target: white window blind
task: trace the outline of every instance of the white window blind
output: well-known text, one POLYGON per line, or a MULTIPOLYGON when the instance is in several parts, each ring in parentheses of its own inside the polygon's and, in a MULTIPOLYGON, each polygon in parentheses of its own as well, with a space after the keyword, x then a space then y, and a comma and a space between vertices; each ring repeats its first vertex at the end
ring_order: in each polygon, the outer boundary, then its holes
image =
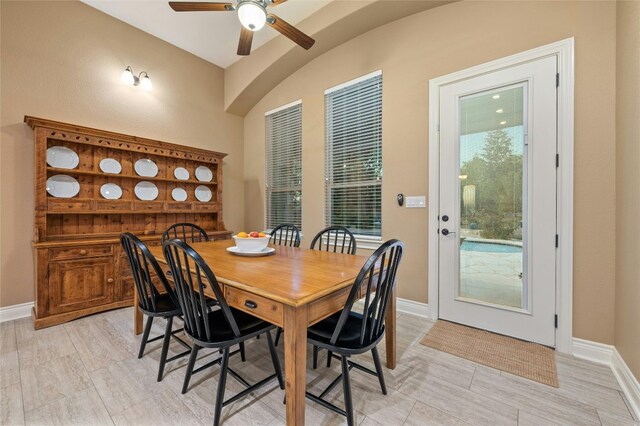
POLYGON ((271 229, 282 223, 291 223, 301 228, 302 192, 301 128, 302 122, 302 105, 300 101, 269 112, 265 115, 266 155, 266 228, 271 229))
POLYGON ((381 196, 382 174, 382 75, 379 71, 325 91, 326 125, 325 187, 326 204, 325 221, 327 225, 336 225, 348 227, 355 235, 381 237, 381 196))

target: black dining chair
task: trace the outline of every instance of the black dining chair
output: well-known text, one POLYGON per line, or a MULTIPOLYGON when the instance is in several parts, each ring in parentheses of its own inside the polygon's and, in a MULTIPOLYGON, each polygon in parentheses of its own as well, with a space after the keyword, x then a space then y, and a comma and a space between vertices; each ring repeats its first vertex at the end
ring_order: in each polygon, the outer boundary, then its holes
MULTIPOLYGON (((192 223, 188 223, 177 223, 166 229, 161 238, 161 244, 170 239, 178 239, 188 243, 199 242, 208 242, 210 239, 206 231, 198 225, 192 223)), ((242 361, 246 360, 244 344, 240 344, 240 352, 242 361)), ((208 298, 207 300, 210 305, 214 305, 217 303, 215 299, 208 298)), ((166 271, 166 275, 172 275, 171 271, 166 271)))
POLYGON ((138 296, 138 308, 147 318, 139 350, 138 358, 143 358, 146 344, 164 338, 161 353, 157 381, 162 381, 165 364, 188 354, 191 348, 188 344, 175 335, 184 329, 172 330, 173 319, 182 315, 176 294, 166 278, 156 259, 151 253, 148 248, 141 240, 131 233, 123 233, 120 238, 121 244, 129 262, 138 296), (150 339, 149 336, 153 321, 157 316, 166 319, 166 326, 164 334, 150 339), (173 337, 188 350, 167 359, 167 355, 171 337, 173 337), (154 285, 154 276, 159 284, 160 290, 154 285))
POLYGON ((269 243, 279 245, 288 246, 299 247, 301 239, 300 236, 300 231, 298 227, 292 224, 280 224, 275 228, 271 231, 269 243))
POLYGON ((185 242, 178 240, 168 240, 163 245, 164 256, 172 269, 178 300, 183 312, 185 331, 193 342, 182 392, 186 391, 191 375, 194 371, 195 362, 200 348, 212 348, 221 349, 223 353, 219 363, 221 367, 215 405, 214 426, 219 426, 222 408, 252 392, 277 377, 280 388, 284 390, 284 383, 278 357, 270 332, 275 326, 254 316, 229 306, 213 272, 198 253, 185 242), (266 334, 270 353, 275 373, 253 385, 249 383, 229 367, 230 347, 262 334, 266 334), (244 390, 225 401, 224 397, 227 373, 231 374, 245 386, 244 390), (218 306, 214 309, 207 305, 204 290, 209 287, 218 301, 218 306))
POLYGON ((172 239, 179 239, 188 243, 199 242, 207 242, 210 240, 206 231, 198 225, 190 223, 176 223, 165 230, 161 238, 161 242, 163 245, 165 241, 172 239))
POLYGON ((310 248, 324 251, 328 251, 352 254, 356 254, 357 247, 355 235, 345 227, 339 226, 330 226, 320 231, 313 239, 310 245, 310 248))
MULTIPOLYGON (((328 251, 352 254, 356 254, 357 245, 355 236, 346 227, 338 226, 330 226, 317 233, 311 242, 310 249, 314 249, 324 251, 328 251)), ((316 345, 313 348, 313 369, 317 369, 317 364, 319 349, 316 345)), ((331 367, 332 354, 330 351, 327 356, 327 367, 331 367)))
POLYGON ((346 416, 349 426, 354 425, 354 417, 350 378, 350 369, 355 368, 373 375, 378 378, 383 394, 387 394, 385 382, 377 347, 385 332, 385 317, 394 288, 397 270, 405 247, 402 242, 392 239, 380 246, 368 259, 355 280, 343 310, 309 327, 307 334, 308 342, 315 346, 328 350, 341 360, 342 373, 318 396, 307 392, 306 396, 313 401, 335 412, 346 416), (344 410, 322 398, 329 392, 342 380, 345 405, 344 410), (371 350, 376 372, 349 360, 350 355, 361 354, 371 350), (363 313, 353 311, 354 302, 364 297, 363 313))

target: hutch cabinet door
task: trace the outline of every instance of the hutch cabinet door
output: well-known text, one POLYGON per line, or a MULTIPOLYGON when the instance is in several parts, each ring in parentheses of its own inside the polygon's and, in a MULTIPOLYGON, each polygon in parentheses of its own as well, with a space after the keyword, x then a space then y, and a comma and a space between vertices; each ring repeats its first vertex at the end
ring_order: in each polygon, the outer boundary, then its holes
POLYGON ((114 299, 114 257, 97 257, 99 258, 51 262, 49 266, 49 314, 63 313, 111 303, 114 299))

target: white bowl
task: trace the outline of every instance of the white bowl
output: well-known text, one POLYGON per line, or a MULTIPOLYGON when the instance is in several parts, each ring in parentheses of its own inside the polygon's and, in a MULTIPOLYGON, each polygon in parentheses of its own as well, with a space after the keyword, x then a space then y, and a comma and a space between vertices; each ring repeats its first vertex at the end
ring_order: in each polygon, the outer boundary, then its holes
POLYGON ((270 238, 269 236, 254 238, 249 237, 247 238, 239 238, 234 234, 233 238, 237 247, 239 251, 246 252, 259 252, 266 248, 270 238))

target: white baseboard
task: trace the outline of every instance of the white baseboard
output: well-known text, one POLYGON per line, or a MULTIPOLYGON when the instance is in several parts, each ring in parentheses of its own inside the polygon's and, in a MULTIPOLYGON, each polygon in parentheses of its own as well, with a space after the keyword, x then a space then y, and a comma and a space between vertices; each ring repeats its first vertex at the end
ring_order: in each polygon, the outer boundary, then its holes
POLYGON ((579 358, 594 362, 600 364, 611 366, 614 347, 611 345, 595 342, 577 338, 573 338, 573 355, 579 358))
POLYGON ((20 304, 4 307, 0 307, 0 322, 4 322, 27 317, 31 316, 31 311, 34 306, 34 302, 28 302, 26 303, 20 304))
POLYGON ((640 384, 614 346, 613 352, 611 368, 623 392, 626 397, 631 409, 635 413, 636 418, 640 418, 640 384))
POLYGON ((430 319, 429 315, 428 304, 422 303, 400 298, 396 298, 396 306, 397 312, 405 313, 425 318, 430 319))
POLYGON ((576 338, 573 338, 573 355, 582 359, 609 366, 613 373, 632 410, 637 418, 640 418, 640 384, 614 346, 576 338))

